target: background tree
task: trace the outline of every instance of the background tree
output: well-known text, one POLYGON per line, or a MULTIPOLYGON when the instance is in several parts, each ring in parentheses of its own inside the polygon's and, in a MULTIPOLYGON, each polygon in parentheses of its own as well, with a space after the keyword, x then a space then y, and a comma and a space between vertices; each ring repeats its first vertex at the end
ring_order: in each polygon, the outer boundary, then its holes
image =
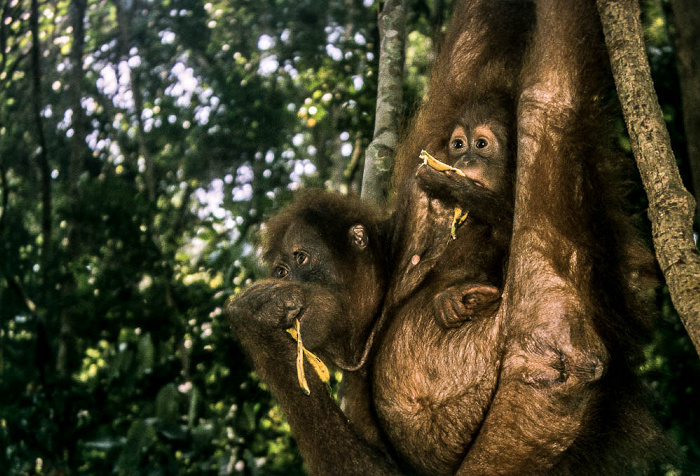
POLYGON ((362 197, 371 202, 382 205, 387 203, 389 179, 400 133, 398 119, 401 115, 403 104, 402 84, 405 60, 405 14, 402 0, 392 0, 385 4, 379 16, 380 50, 378 69, 378 90, 373 139, 367 150, 362 183, 362 197))
POLYGON ((617 88, 630 135, 633 149, 649 201, 649 212, 657 258, 669 288, 670 294, 682 321, 700 354, 700 254, 694 241, 692 222, 696 204, 692 196, 683 186, 671 146, 669 134, 664 124, 661 109, 655 97, 648 61, 644 53, 640 11, 636 1, 630 0, 616 2, 597 0, 617 88))
MULTIPOLYGON (((299 186, 317 186, 359 193, 365 152, 374 131, 379 51, 378 8, 371 0, 174 0, 169 2, 108 0, 0 0, 0 448, 0 474, 301 474, 303 469, 282 415, 250 369, 219 316, 224 300, 261 274, 255 256, 255 236, 262 220, 281 206, 299 186)), ((660 322, 644 368, 659 396, 658 415, 680 443, 690 462, 672 474, 696 474, 700 454, 698 402, 699 361, 664 290, 659 297, 660 322)), ((438 36, 451 2, 432 0, 405 0, 406 42, 402 121, 422 95, 434 36, 438 36)), ((651 3, 644 8, 652 72, 675 150, 685 146, 674 56, 660 4, 651 3)), ((690 168, 680 167, 685 179, 690 168)))

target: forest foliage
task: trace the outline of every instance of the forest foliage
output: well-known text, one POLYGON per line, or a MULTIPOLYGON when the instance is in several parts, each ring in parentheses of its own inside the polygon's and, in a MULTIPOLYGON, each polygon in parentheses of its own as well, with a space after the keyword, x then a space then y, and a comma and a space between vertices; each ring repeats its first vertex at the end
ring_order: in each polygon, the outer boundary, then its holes
MULTIPOLYGON (((256 237, 261 221, 283 205, 297 187, 314 186, 359 193, 364 153, 372 137, 378 63, 377 4, 370 0, 56 0, 1 0, 0 9, 0 279, 0 474, 24 475, 85 474, 304 474, 284 417, 250 369, 221 316, 223 301, 262 274, 256 255, 256 237)), ((686 467, 669 468, 670 474, 691 474, 700 467, 700 364, 663 288, 658 295, 659 320, 642 369, 655 392, 658 418, 677 440, 687 458, 686 467)), ((689 177, 674 53, 662 1, 644 5, 649 54, 657 88, 684 179, 689 177)), ((438 0, 407 1, 407 45, 404 90, 405 116, 411 113, 423 92, 432 43, 445 17, 445 2, 438 0)))

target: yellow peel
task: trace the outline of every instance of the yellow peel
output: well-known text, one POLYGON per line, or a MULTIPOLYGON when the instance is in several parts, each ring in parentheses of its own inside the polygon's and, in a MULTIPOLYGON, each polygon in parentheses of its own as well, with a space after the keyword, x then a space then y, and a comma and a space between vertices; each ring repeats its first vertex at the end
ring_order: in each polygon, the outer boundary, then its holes
POLYGON ((304 355, 321 380, 325 383, 329 383, 330 379, 330 374, 326 366, 321 359, 304 347, 302 341, 300 331, 300 321, 295 318, 295 327, 287 329, 287 331, 297 343, 297 354, 296 361, 297 375, 300 387, 307 396, 311 393, 305 375, 303 364, 304 355))
POLYGON ((451 232, 450 234, 452 239, 455 240, 457 237, 457 230, 463 225, 466 220, 468 216, 468 210, 463 212, 461 206, 455 207, 453 221, 451 227, 451 232))
POLYGON ((297 336, 296 335, 297 349, 296 364, 297 376, 300 388, 301 388, 305 395, 310 395, 310 390, 308 384, 305 377, 304 366, 303 368, 304 358, 304 349, 301 337, 300 330, 300 323, 298 319, 295 319, 295 325, 297 336))
POLYGON ((312 366, 314 370, 319 377, 324 383, 328 384, 330 381, 330 374, 326 366, 321 359, 311 352, 308 349, 304 348, 304 354, 306 358, 312 366))
POLYGON ((419 156, 419 158, 423 160, 423 164, 428 166, 438 171, 451 171, 462 177, 466 177, 465 173, 461 170, 444 163, 435 158, 425 150, 422 150, 419 156))

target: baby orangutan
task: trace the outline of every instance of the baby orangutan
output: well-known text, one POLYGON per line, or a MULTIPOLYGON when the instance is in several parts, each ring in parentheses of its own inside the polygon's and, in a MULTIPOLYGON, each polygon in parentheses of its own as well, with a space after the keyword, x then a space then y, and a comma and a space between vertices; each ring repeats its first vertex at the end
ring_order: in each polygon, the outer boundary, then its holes
POLYGON ((450 234, 454 241, 444 251, 453 258, 439 261, 442 265, 433 270, 434 279, 445 278, 444 289, 433 299, 440 321, 446 327, 456 327, 473 318, 493 314, 500 302, 503 269, 507 255, 512 224, 514 156, 510 142, 513 136, 513 118, 509 117, 508 98, 489 95, 466 103, 461 116, 455 123, 443 147, 436 151, 434 157, 425 151, 421 154, 424 164, 420 166, 416 174, 417 185, 432 199, 436 199, 455 210, 450 234))

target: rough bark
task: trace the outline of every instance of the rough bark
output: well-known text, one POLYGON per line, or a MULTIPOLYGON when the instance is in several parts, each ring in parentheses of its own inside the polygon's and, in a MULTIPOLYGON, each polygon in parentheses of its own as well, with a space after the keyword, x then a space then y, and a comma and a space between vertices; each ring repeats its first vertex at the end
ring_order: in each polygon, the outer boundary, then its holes
POLYGON ((649 212, 656 255, 670 292, 673 303, 698 352, 700 353, 700 254, 694 242, 692 224, 695 202, 692 196, 683 186, 651 78, 650 70, 644 47, 639 5, 636 0, 597 0, 616 84, 631 140, 633 149, 649 201, 649 212))
POLYGON ((348 164, 344 171, 343 178, 344 183, 348 190, 356 194, 359 194, 361 186, 361 176, 358 172, 360 168, 361 160, 360 161, 362 150, 362 137, 359 133, 355 138, 353 146, 353 151, 348 164))
POLYGON ((402 0, 387 0, 379 17, 380 47, 377 104, 375 120, 374 138, 366 150, 361 197, 381 206, 386 203, 389 175, 399 138, 399 121, 403 98, 402 93, 402 82, 405 59, 405 14, 402 0))
POLYGON ((697 0, 671 0, 673 25, 672 31, 676 55, 676 61, 680 82, 685 134, 687 145, 694 195, 696 202, 695 220, 696 226, 700 227, 700 209, 697 205, 700 200, 700 40, 700 11, 697 0))

